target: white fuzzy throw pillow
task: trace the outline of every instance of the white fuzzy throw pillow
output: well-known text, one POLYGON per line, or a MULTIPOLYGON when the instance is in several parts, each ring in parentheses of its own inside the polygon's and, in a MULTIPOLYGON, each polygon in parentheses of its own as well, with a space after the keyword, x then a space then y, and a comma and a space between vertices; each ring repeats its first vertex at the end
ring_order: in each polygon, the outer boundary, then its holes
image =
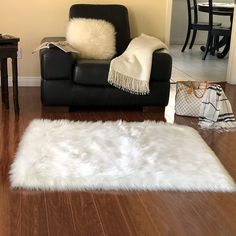
POLYGON ((66 36, 68 43, 72 45, 76 49, 77 49, 81 58, 92 59, 110 59, 114 56, 116 52, 116 48, 115 31, 114 26, 110 23, 104 20, 92 19, 78 18, 74 18, 69 21, 67 29, 67 34, 66 36))

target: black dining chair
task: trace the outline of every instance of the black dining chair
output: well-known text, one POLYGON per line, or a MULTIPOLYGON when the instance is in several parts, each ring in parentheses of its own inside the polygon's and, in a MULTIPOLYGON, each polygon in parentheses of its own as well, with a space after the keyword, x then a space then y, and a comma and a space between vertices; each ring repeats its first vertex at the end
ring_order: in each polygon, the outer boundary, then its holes
MULTIPOLYGON (((184 52, 186 48, 190 38, 191 31, 193 31, 192 36, 192 37, 189 48, 190 50, 193 46, 196 38, 197 32, 198 30, 203 31, 208 31, 208 33, 210 29, 209 24, 208 22, 199 22, 198 15, 198 9, 197 0, 186 0, 187 2, 188 20, 188 26, 187 33, 186 37, 185 42, 181 51, 184 52)), ((220 23, 214 23, 215 26, 219 26, 222 24, 220 23)))
MULTIPOLYGON (((213 55, 214 55, 216 50, 218 51, 221 46, 225 46, 224 51, 228 51, 229 49, 230 44, 230 40, 232 25, 232 14, 228 12, 220 11, 214 9, 213 6, 213 2, 212 0, 208 0, 209 6, 209 10, 208 15, 209 13, 209 29, 206 46, 205 47, 204 54, 202 59, 205 60, 209 52, 213 55), (231 22, 229 27, 222 27, 221 25, 217 25, 213 24, 214 17, 215 15, 219 15, 224 16, 231 17, 231 22), (221 41, 220 37, 222 37, 221 41)), ((224 56, 220 53, 218 53, 217 55, 219 59, 220 58, 224 56)))

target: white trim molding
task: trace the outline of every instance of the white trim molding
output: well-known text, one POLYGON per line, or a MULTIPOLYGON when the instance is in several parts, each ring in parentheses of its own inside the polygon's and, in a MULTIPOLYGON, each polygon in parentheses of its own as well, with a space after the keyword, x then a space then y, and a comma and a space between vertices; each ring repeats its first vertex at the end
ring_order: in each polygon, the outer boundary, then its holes
MULTIPOLYGON (((38 87, 40 86, 41 78, 39 77, 18 77, 18 86, 21 87, 38 87)), ((8 84, 11 88, 12 84, 12 77, 9 77, 8 80, 8 84)))
MULTIPOLYGON (((236 84, 236 66, 235 68, 236 62, 236 44, 235 46, 236 38, 236 23, 234 20, 233 23, 231 36, 231 40, 230 49, 228 65, 227 76, 227 82, 231 84, 236 84)), ((236 19, 236 11, 234 11, 234 19, 236 19)))
POLYGON ((171 27, 172 11, 172 1, 174 0, 169 0, 167 1, 166 12, 166 17, 165 22, 166 20, 165 29, 166 29, 165 36, 165 42, 167 46, 170 46, 170 41, 171 27))

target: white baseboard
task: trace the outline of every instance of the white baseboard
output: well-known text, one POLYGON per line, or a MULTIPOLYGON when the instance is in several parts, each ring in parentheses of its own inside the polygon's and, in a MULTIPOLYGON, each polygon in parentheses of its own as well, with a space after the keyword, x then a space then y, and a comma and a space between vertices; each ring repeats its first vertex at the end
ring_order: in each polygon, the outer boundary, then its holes
MULTIPOLYGON (((41 82, 41 78, 39 77, 18 77, 18 86, 21 87, 39 87, 41 82)), ((10 76, 8 79, 8 84, 11 88, 12 84, 12 79, 10 76)), ((0 83, 1 85, 1 81, 0 83)))

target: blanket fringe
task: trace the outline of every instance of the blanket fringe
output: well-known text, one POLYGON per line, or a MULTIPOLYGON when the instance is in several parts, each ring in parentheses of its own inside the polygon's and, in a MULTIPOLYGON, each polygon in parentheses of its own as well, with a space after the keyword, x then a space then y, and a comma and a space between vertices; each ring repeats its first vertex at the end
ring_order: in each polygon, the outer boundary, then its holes
POLYGON ((146 95, 150 93, 149 86, 149 82, 145 81, 141 81, 136 79, 122 74, 116 71, 112 70, 109 71, 108 81, 110 84, 126 92, 137 95, 146 95))
POLYGON ((219 128, 211 127, 201 127, 200 125, 200 129, 203 130, 209 130, 213 131, 217 133, 223 133, 227 132, 230 133, 234 133, 236 132, 236 128, 225 128, 217 127, 219 128))
MULTIPOLYGON (((199 122, 200 129, 205 130, 212 130, 218 133, 223 133, 227 132, 234 133, 236 132, 236 126, 232 124, 228 124, 223 122, 220 124, 218 122, 216 127, 214 124, 210 126, 202 123, 203 122, 199 122)), ((234 121, 233 123, 235 123, 234 121)))

